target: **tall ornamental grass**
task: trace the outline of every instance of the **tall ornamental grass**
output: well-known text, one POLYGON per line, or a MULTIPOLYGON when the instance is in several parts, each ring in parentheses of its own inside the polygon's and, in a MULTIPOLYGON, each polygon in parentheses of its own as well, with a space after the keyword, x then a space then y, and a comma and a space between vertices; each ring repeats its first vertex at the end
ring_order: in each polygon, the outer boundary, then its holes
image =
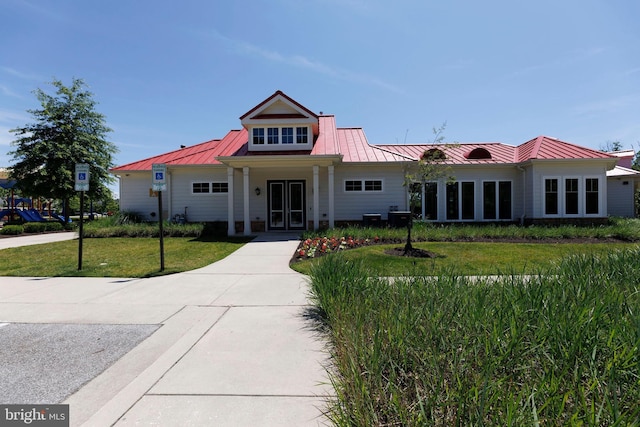
POLYGON ((491 425, 499 426, 548 425, 623 426, 640 425, 640 299, 638 291, 640 249, 602 255, 568 257, 553 268, 528 277, 512 275, 489 279, 457 276, 453 271, 439 277, 390 279, 370 278, 365 263, 348 261, 340 254, 324 257, 311 272, 312 295, 323 316, 332 342, 330 375, 337 395, 331 403, 329 416, 337 426, 468 426, 491 425))
MULTIPOLYGON (((607 224, 601 225, 586 225, 582 226, 574 225, 537 225, 523 226, 511 224, 439 224, 415 221, 412 231, 412 239, 417 242, 422 241, 459 241, 485 239, 511 240, 516 239, 536 240, 579 239, 614 239, 633 242, 640 240, 640 219, 620 218, 610 218, 607 224)), ((406 240, 407 228, 390 228, 360 227, 354 226, 324 230, 303 232, 303 240, 326 237, 331 238, 351 237, 361 239, 376 239, 381 242, 401 242, 406 240)))

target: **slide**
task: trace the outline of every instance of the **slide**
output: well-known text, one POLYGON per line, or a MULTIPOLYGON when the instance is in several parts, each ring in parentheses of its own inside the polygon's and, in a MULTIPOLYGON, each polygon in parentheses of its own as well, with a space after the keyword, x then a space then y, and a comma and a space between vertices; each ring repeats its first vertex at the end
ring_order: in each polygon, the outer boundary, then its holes
POLYGON ((46 221, 38 212, 32 209, 28 209, 30 210, 15 210, 15 213, 19 215, 25 222, 41 222, 46 221))
POLYGON ((33 208, 32 208, 27 211, 28 212, 29 212, 32 218, 35 218, 32 221, 40 222, 47 221, 40 213, 39 211, 33 208))

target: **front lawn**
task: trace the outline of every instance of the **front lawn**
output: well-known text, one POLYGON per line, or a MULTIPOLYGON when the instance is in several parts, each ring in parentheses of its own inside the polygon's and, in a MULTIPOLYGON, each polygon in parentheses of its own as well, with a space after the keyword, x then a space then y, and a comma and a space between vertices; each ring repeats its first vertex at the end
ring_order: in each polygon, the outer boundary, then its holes
MULTIPOLYGON (((551 266, 569 254, 600 254, 615 250, 635 247, 637 244, 625 243, 571 243, 571 239, 564 243, 516 243, 494 242, 429 242, 415 243, 414 247, 427 250, 438 256, 434 258, 416 258, 386 255, 384 251, 403 245, 393 244, 376 244, 343 251, 344 260, 361 260, 366 263, 368 272, 373 275, 384 276, 414 276, 443 274, 453 271, 458 275, 534 274, 551 266)), ((309 274, 314 265, 318 263, 320 258, 309 258, 291 263, 291 268, 304 274, 309 274)))
POLYGON ((68 241, 0 250, 0 276, 48 277, 57 276, 116 277, 143 277, 187 271, 203 267, 224 258, 247 242, 250 238, 228 238, 216 239, 177 237, 168 237, 164 238, 165 268, 164 272, 160 273, 160 258, 159 239, 139 237, 133 238, 83 238, 83 257, 82 270, 78 272, 78 240, 68 241))

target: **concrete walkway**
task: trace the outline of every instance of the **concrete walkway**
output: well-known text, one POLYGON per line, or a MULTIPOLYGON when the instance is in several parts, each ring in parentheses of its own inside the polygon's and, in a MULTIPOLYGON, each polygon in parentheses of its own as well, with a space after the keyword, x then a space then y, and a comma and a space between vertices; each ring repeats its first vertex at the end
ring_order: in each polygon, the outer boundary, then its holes
POLYGON ((289 269, 288 262, 298 244, 297 235, 263 234, 223 260, 200 269, 184 273, 148 279, 106 278, 0 278, 0 322, 15 323, 114 324, 162 325, 157 331, 64 401, 70 405, 71 425, 102 426, 150 425, 173 426, 305 426, 330 425, 323 414, 326 396, 332 393, 324 368, 326 360, 325 341, 313 330, 314 324, 304 316, 309 308, 308 285, 304 276, 289 269))

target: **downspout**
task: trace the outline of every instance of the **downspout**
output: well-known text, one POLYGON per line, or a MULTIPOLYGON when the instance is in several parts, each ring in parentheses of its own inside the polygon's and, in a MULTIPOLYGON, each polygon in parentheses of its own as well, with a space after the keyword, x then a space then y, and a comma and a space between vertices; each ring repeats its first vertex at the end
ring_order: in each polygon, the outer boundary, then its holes
POLYGON ((520 218, 520 225, 524 225, 524 221, 526 216, 526 172, 525 170, 522 166, 518 165, 516 167, 521 173, 522 171, 523 181, 522 179, 523 185, 523 212, 520 218))
POLYGON ((168 189, 167 194, 168 192, 167 208, 168 214, 167 221, 171 221, 173 209, 173 205, 172 200, 173 200, 172 193, 173 193, 172 188, 172 176, 171 172, 167 172, 167 183, 168 189))

